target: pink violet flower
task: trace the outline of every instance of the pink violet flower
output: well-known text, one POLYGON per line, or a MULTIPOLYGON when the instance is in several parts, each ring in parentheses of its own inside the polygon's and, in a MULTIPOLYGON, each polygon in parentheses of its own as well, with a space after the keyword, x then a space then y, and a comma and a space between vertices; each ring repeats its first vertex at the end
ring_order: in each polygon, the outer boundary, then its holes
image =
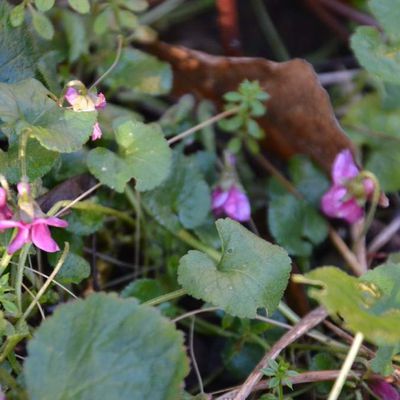
POLYGON ((369 386, 375 395, 379 397, 382 400, 400 400, 400 395, 398 391, 391 385, 389 383, 382 379, 377 379, 368 383, 369 386))
POLYGON ((324 213, 330 217, 345 219, 348 223, 354 223, 363 217, 364 213, 363 205, 368 198, 371 197, 374 191, 374 183, 369 178, 362 181, 361 193, 355 194, 351 191, 350 186, 357 178, 360 173, 359 169, 355 163, 352 154, 350 150, 346 149, 337 154, 332 167, 332 178, 333 184, 329 190, 324 194, 321 200, 321 207, 324 213))
POLYGON ((249 201, 245 193, 234 183, 228 190, 224 190, 221 186, 217 186, 214 190, 212 194, 212 209, 216 217, 220 216, 225 215, 235 220, 240 222, 244 222, 249 220, 251 215, 251 210, 249 201))
POLYGON ((7 204, 7 193, 5 189, 0 187, 0 221, 3 220, 8 220, 12 218, 12 212, 9 208, 7 204))
MULTIPOLYGON (((67 101, 72 107, 75 112, 86 112, 105 109, 106 105, 106 100, 104 94, 100 92, 96 95, 92 94, 85 95, 81 95, 78 90, 73 87, 69 87, 66 92, 64 97, 67 101)), ((102 132, 97 121, 93 127, 93 129, 91 137, 92 141, 99 140, 102 136, 102 132)))
POLYGON ((50 252, 55 252, 59 250, 57 243, 52 239, 49 226, 64 228, 68 226, 67 222, 56 217, 49 217, 45 216, 37 205, 30 197, 30 189, 29 184, 21 182, 17 186, 19 194, 19 204, 20 208, 14 217, 18 215, 19 219, 4 219, 0 220, 0 230, 17 228, 17 233, 15 237, 8 246, 7 251, 11 255, 28 243, 32 243, 43 251, 50 252))

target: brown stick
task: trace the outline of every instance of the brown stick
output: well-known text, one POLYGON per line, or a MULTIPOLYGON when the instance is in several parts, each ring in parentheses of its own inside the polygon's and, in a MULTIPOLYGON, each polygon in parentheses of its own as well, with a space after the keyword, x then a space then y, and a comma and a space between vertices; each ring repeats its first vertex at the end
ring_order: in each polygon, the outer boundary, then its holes
POLYGON ((261 369, 265 367, 270 359, 276 359, 281 352, 283 350, 288 346, 324 320, 328 315, 326 311, 323 307, 318 307, 307 315, 297 323, 294 327, 281 337, 274 345, 264 356, 246 380, 239 391, 234 391, 235 393, 230 392, 223 396, 218 398, 217 400, 245 400, 254 389, 263 376, 261 369))
POLYGON ((222 45, 227 56, 239 56, 242 54, 240 42, 240 36, 238 20, 237 5, 236 0, 217 0, 216 4, 218 12, 218 20, 222 45))

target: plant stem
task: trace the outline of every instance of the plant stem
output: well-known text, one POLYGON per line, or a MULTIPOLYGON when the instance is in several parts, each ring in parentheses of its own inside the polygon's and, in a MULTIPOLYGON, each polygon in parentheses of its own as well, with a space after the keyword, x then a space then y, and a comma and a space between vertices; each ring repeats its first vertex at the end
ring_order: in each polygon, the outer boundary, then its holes
POLYGON ((278 396, 279 400, 283 400, 284 398, 283 393, 283 389, 281 381, 278 386, 278 396))
POLYGON ((69 252, 69 243, 65 241, 65 246, 62 254, 56 265, 46 281, 40 289, 22 316, 19 321, 26 320, 29 315, 49 286, 63 265, 69 252))
POLYGON ((21 181, 27 180, 27 169, 26 154, 27 144, 31 131, 28 127, 28 129, 23 129, 20 135, 19 148, 19 157, 21 172, 21 181))
POLYGON ((22 285, 24 270, 27 258, 31 246, 30 242, 29 244, 25 244, 22 249, 20 254, 17 268, 17 272, 15 284, 15 291, 17 303, 17 307, 20 315, 22 312, 22 285))
POLYGON ((175 136, 168 140, 168 144, 172 144, 179 141, 188 136, 194 133, 227 117, 231 116, 235 114, 239 111, 240 107, 236 107, 229 110, 222 112, 207 120, 175 136))
POLYGON ((89 90, 98 85, 105 77, 109 75, 116 66, 118 63, 121 55, 123 42, 123 37, 122 35, 118 35, 117 40, 118 42, 117 47, 117 51, 115 59, 111 66, 89 87, 89 90))
POLYGON ((144 305, 153 306, 172 300, 176 299, 183 296, 187 294, 186 290, 184 289, 178 289, 178 290, 162 295, 150 300, 143 303, 144 305))
POLYGON ((9 253, 5 250, 2 257, 0 261, 0 276, 2 276, 5 270, 8 266, 12 258, 12 255, 8 254, 9 253))
POLYGON ((193 247, 205 253, 210 256, 213 260, 219 262, 221 258, 221 253, 214 249, 204 244, 196 238, 189 232, 183 229, 182 229, 175 233, 175 234, 178 238, 192 247, 193 247))
POLYGON ((329 395, 328 400, 337 400, 342 390, 343 386, 350 371, 353 363, 358 353, 363 341, 364 337, 362 333, 357 332, 351 347, 343 364, 339 375, 329 395))

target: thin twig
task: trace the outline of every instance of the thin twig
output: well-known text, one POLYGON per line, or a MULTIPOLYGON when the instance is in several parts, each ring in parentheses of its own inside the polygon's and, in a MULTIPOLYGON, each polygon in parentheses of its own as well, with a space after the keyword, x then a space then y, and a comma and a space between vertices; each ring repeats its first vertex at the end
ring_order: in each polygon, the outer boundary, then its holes
POLYGON ((178 135, 173 137, 168 140, 168 144, 170 145, 206 127, 213 124, 218 121, 225 118, 233 115, 237 113, 240 107, 236 107, 218 114, 211 118, 185 131, 178 135))
MULTIPOLYGON (((29 288, 22 282, 22 286, 30 296, 31 296, 34 300, 35 296, 29 288)), ((37 303, 38 308, 40 315, 41 313, 42 320, 44 320, 46 319, 45 314, 42 307, 41 307, 40 303, 37 303)))
POLYGON ((188 317, 193 316, 197 314, 203 313, 216 311, 220 309, 219 307, 211 307, 207 308, 203 308, 191 311, 179 316, 174 319, 171 320, 172 323, 175 323, 184 319, 188 317))
POLYGON ((192 317, 191 326, 190 325, 189 345, 189 349, 190 355, 195 373, 197 378, 201 394, 204 394, 204 387, 201 375, 198 366, 194 351, 193 338, 194 340, 194 329, 195 317, 192 317))
POLYGON ((397 232, 400 228, 400 215, 398 215, 374 238, 370 244, 368 249, 368 253, 375 253, 389 242, 397 232))
POLYGON ((230 397, 221 397, 216 400, 225 400, 229 399, 238 400, 245 400, 253 390, 254 388, 261 379, 263 375, 261 371, 268 363, 272 359, 276 359, 281 352, 283 350, 292 343, 312 329, 325 319, 328 315, 325 309, 321 307, 318 307, 303 318, 274 344, 272 348, 267 352, 246 380, 239 391, 235 391, 234 397, 230 393, 230 397))
POLYGON ((364 338, 363 333, 357 332, 354 339, 353 343, 345 360, 343 364, 339 375, 329 395, 328 400, 337 400, 342 390, 344 384, 354 362, 364 338))

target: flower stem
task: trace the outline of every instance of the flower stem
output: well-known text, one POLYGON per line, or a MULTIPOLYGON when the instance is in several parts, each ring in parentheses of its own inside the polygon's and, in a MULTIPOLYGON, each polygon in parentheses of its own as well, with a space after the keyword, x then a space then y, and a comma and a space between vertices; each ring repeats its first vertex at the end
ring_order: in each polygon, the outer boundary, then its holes
POLYGON ((89 87, 89 91, 90 90, 99 84, 105 77, 109 75, 119 62, 122 51, 123 40, 123 36, 122 35, 118 35, 117 40, 118 42, 117 47, 117 51, 115 59, 111 66, 89 87))
POLYGON ((239 107, 235 107, 235 108, 230 109, 220 113, 211 118, 206 120, 199 124, 173 137, 168 140, 168 144, 172 144, 179 141, 188 136, 189 136, 194 133, 225 118, 233 115, 237 113, 240 109, 239 107))
POLYGON ((144 305, 153 306, 172 300, 176 299, 183 296, 187 294, 186 290, 184 289, 178 289, 178 290, 162 295, 150 300, 143 303, 144 305))
POLYGON ((283 387, 281 381, 278 386, 278 398, 279 400, 283 400, 284 399, 283 392, 283 387))
POLYGON ((337 400, 342 390, 343 386, 350 371, 353 363, 355 359, 362 344, 364 338, 363 333, 357 332, 351 347, 342 366, 340 373, 329 395, 328 400, 337 400))
POLYGON ((27 173, 27 169, 26 154, 27 144, 31 130, 29 129, 23 129, 20 135, 19 148, 19 157, 21 172, 21 181, 27 180, 28 178, 27 173))
POLYGON ((68 242, 66 242, 63 252, 52 272, 49 276, 46 281, 40 289, 28 307, 25 311, 20 320, 25 320, 29 315, 49 286, 63 265, 69 252, 69 247, 70 247, 68 242))
POLYGON ((17 307, 20 314, 22 313, 22 284, 24 272, 24 269, 31 245, 30 243, 24 245, 22 249, 20 254, 17 268, 17 272, 15 284, 15 291, 17 303, 17 307))
POLYGON ((191 233, 184 229, 182 229, 175 233, 175 234, 178 238, 192 247, 193 247, 205 253, 210 256, 213 260, 218 262, 221 258, 221 253, 214 249, 204 244, 192 235, 191 233))
POLYGON ((0 261, 0 276, 2 276, 5 270, 8 266, 12 258, 12 255, 8 254, 9 253, 5 250, 2 257, 0 261))

